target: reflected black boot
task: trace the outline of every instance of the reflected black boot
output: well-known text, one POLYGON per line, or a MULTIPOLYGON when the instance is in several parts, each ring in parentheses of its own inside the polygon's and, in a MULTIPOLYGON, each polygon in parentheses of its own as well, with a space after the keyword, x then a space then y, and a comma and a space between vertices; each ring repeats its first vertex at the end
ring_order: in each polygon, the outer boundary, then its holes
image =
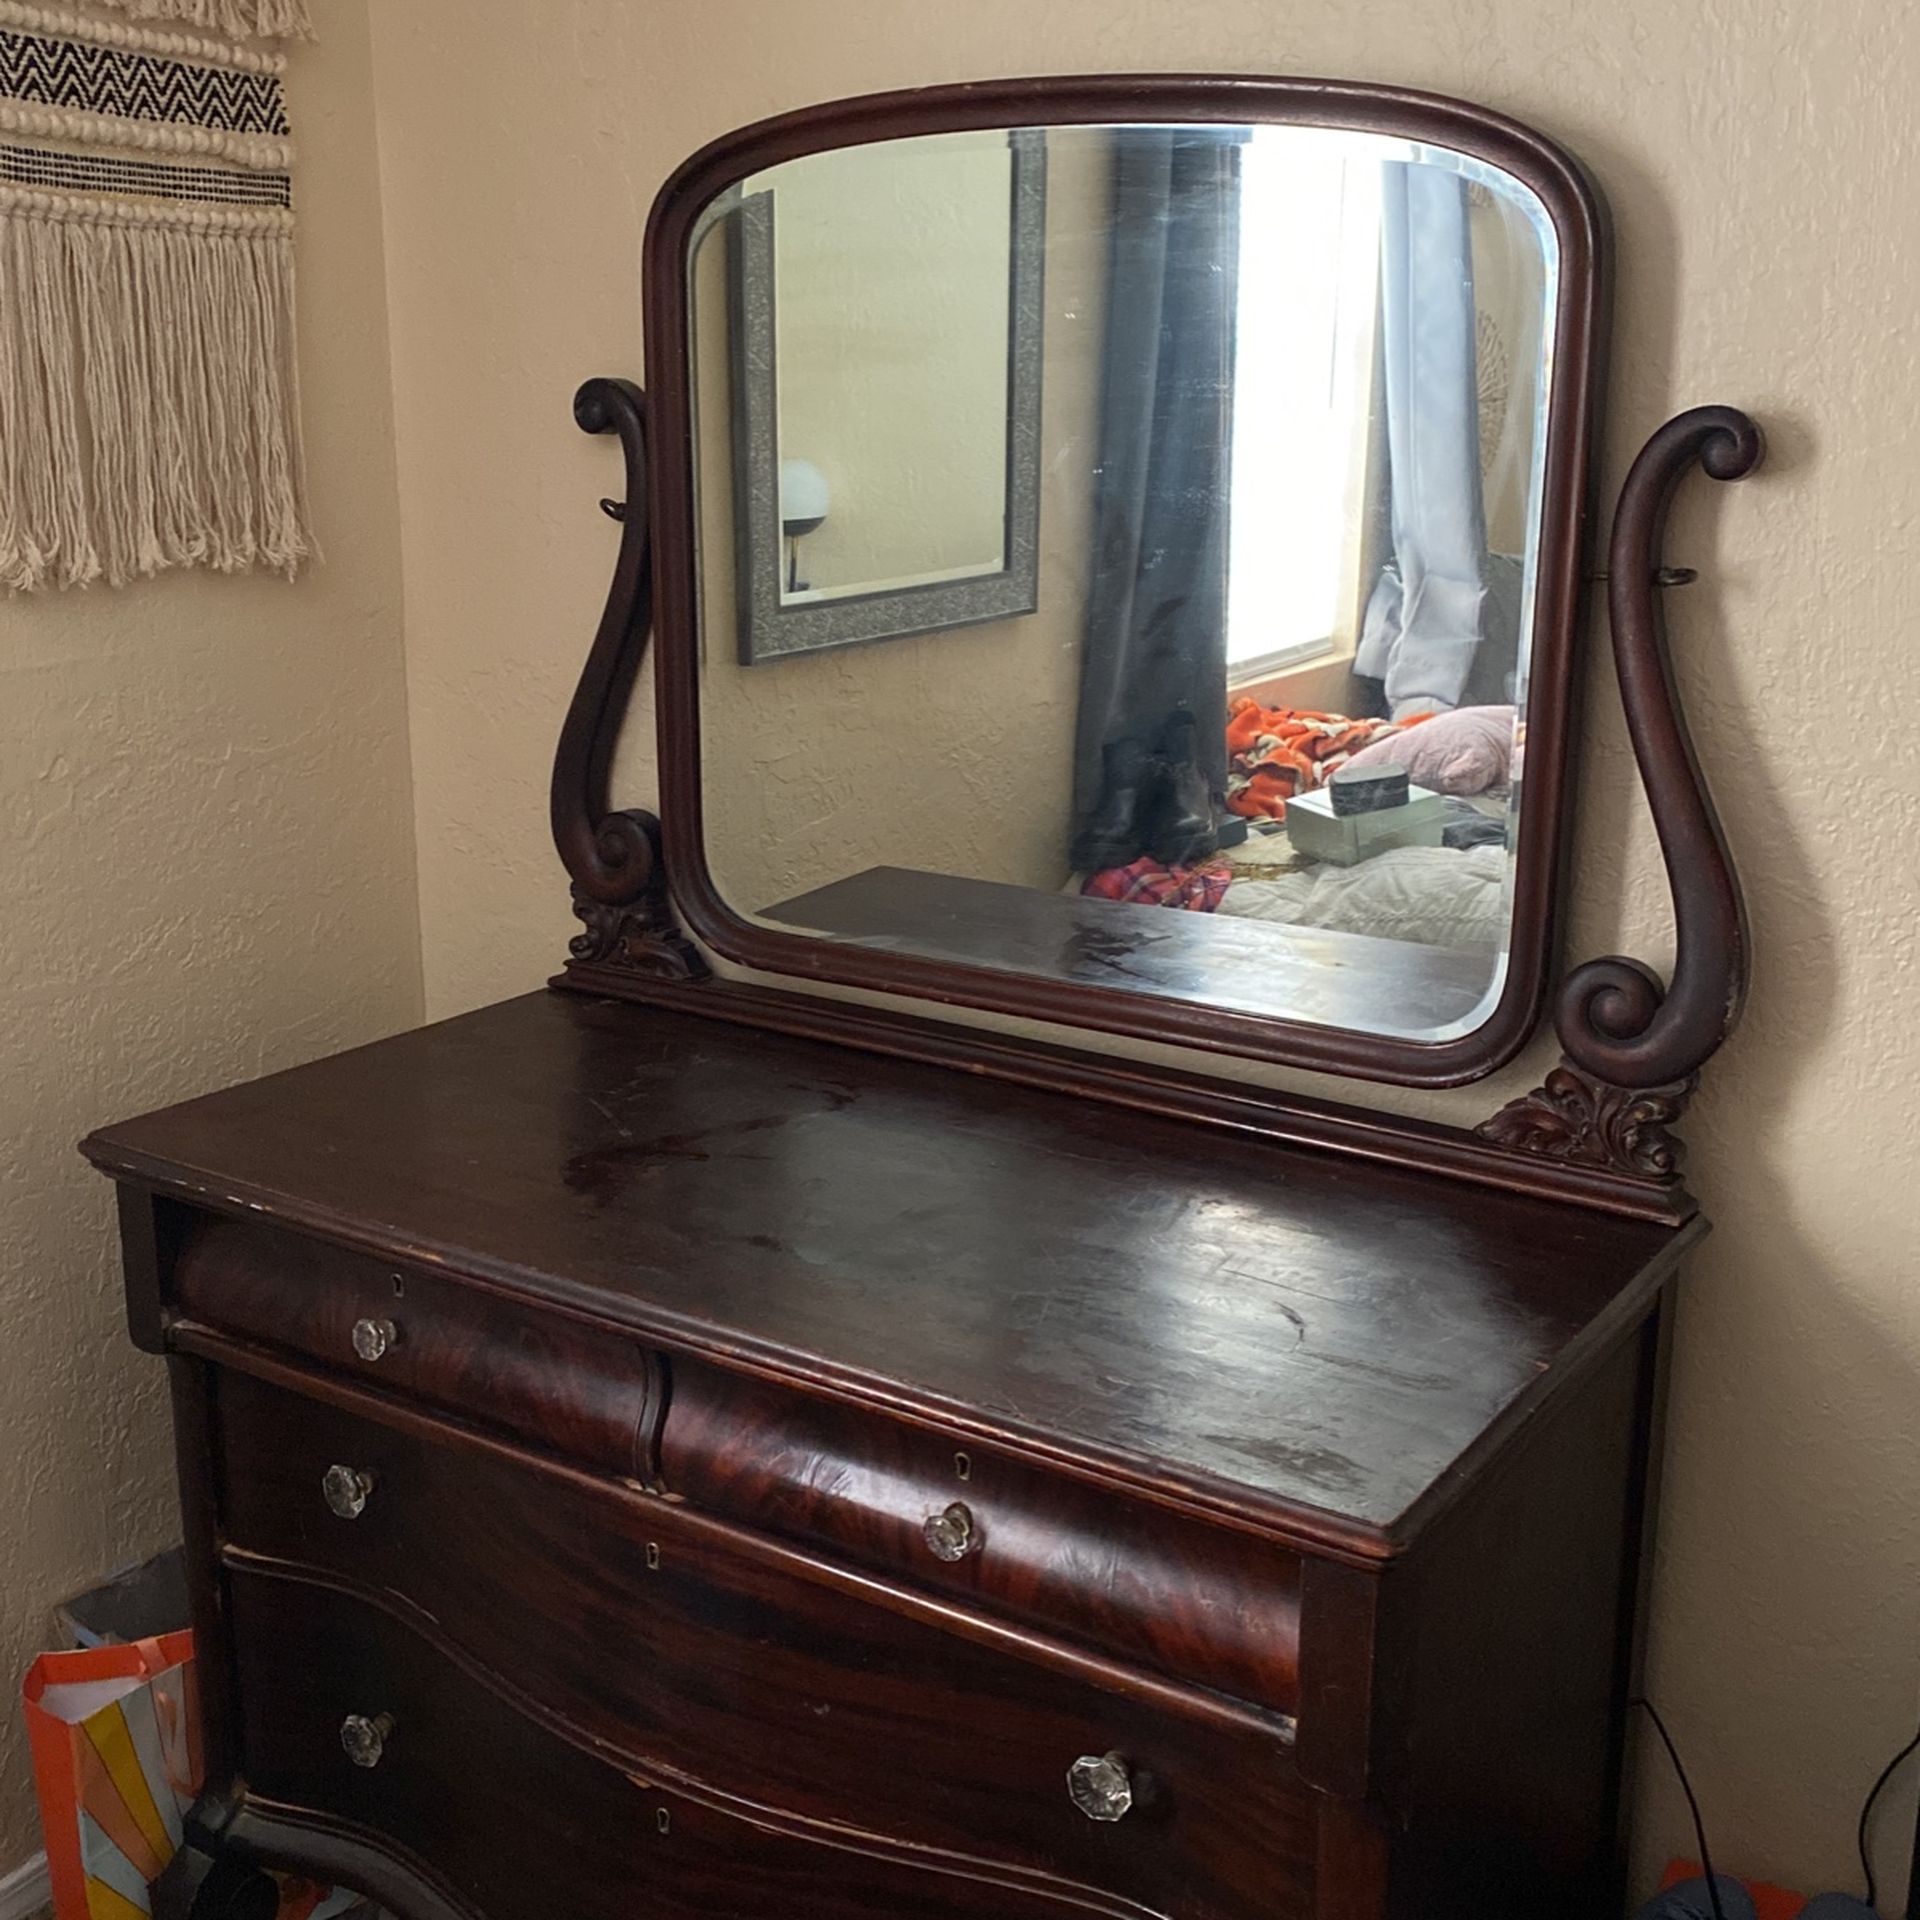
POLYGON ((1150 822, 1149 848, 1155 860, 1169 867, 1191 865, 1219 851, 1213 796, 1195 753, 1196 725, 1192 714, 1177 713, 1168 723, 1162 735, 1165 784, 1159 805, 1150 822))
POLYGON ((1075 872, 1092 873, 1130 864, 1146 851, 1148 824, 1158 799, 1162 776, 1160 765, 1138 738, 1126 738, 1103 747, 1103 783, 1099 805, 1085 828, 1076 836, 1069 856, 1075 872))

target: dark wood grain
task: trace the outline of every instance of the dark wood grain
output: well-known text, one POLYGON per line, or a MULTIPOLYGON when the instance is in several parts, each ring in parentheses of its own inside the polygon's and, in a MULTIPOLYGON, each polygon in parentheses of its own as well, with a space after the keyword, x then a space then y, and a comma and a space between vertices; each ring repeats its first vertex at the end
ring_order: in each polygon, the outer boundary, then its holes
POLYGON ((647 1485, 658 1479, 658 1437, 667 1395, 659 1356, 635 1338, 571 1315, 530 1316, 495 1296, 455 1284, 415 1262, 373 1259, 303 1236, 248 1223, 204 1219, 183 1239, 172 1270, 171 1311, 339 1371, 537 1441, 565 1457, 602 1466, 647 1485), (377 1319, 393 1329, 393 1346, 377 1360, 362 1359, 353 1346, 353 1327, 362 1318, 377 1319))
POLYGON ((1397 1824, 1388 1912, 1393 1920, 1430 1920, 1438 1886, 1452 1890, 1447 1910, 1482 1920, 1614 1920, 1626 1900, 1616 1825, 1619 1739, 1628 1699, 1630 1654, 1619 1625, 1636 1589, 1645 1476, 1643 1445, 1652 1336, 1618 1344, 1606 1364, 1545 1412, 1420 1555, 1383 1576, 1375 1687, 1393 1705, 1375 1727, 1375 1789, 1397 1824))
MULTIPOLYGON (((1263 1741, 1292 1740, 1292 1717, 1214 1690, 1175 1680, 1092 1646, 957 1603, 939 1594, 869 1574, 676 1504, 663 1510, 679 1514, 683 1531, 718 1544, 722 1552, 746 1552, 783 1578, 832 1590, 859 1607, 879 1607, 1014 1660, 1042 1667, 1099 1691, 1136 1701, 1155 1712, 1220 1727, 1237 1736, 1252 1732, 1263 1741)), ((273 1356, 192 1327, 181 1329, 181 1348, 229 1373, 391 1430, 415 1445, 456 1448, 464 1455, 578 1495, 589 1506, 642 1490, 564 1465, 480 1429, 455 1423, 336 1378, 304 1375, 273 1356)), ((1284 1590, 1276 1605, 1277 1636, 1291 1630, 1284 1590)))
MULTIPOLYGON (((976 1677, 938 1666, 896 1669, 897 1648, 858 1649, 842 1641, 858 1616, 823 1623, 810 1655, 742 1631, 755 1623, 789 1634, 776 1618, 757 1619, 756 1594, 708 1588, 709 1644, 724 1651, 719 1667, 674 1666, 674 1681, 705 1696, 687 1717, 733 1723, 725 1790, 612 1749, 606 1759, 624 1774, 790 1834, 842 1835, 897 1861, 928 1854, 975 1879, 1057 1894, 1113 1913, 1165 1914, 1175 1920, 1250 1920, 1273 1910, 1309 1912, 1315 1811, 1284 1762, 1216 1743, 1211 1759, 1169 1752, 1154 1802, 1110 1827, 1089 1822, 1070 1801, 1065 1776, 1090 1727, 1050 1726, 1052 1702, 1008 1688, 956 1692, 976 1677), (1050 1731, 1069 1740, 1055 1765, 1050 1731)), ((485 1798, 465 1783, 442 1803, 407 1806, 405 1753, 415 1748, 432 1764, 485 1766, 535 1744, 535 1723, 471 1668, 366 1599, 247 1568, 233 1574, 249 1780, 270 1797, 333 1808, 358 1824, 391 1830, 432 1861, 492 1920, 517 1911, 498 1851, 454 1830, 485 1798), (343 1717, 392 1713, 390 1761, 359 1778, 338 1747, 343 1717), (254 1734, 255 1700, 270 1712, 305 1690, 311 1699, 304 1738, 285 1725, 270 1739, 254 1734), (475 1746, 460 1727, 469 1714, 518 1723, 521 1731, 475 1746), (274 1673, 282 1659, 311 1669, 305 1688, 274 1673)), ((682 1579, 669 1560, 650 1590, 635 1585, 624 1622, 608 1616, 606 1589, 590 1589, 594 1624, 609 1632, 644 1618, 651 1594, 682 1579)), ((1165 1733, 1128 1744, 1143 1774, 1171 1744, 1165 1733)), ((578 1884, 595 1899, 620 1883, 604 1868, 578 1884)), ((622 1642, 608 1640, 597 1657, 617 1668, 622 1642)), ((1125 1743, 1125 1709, 1107 1716, 1125 1743)))
POLYGON ((927 1913, 957 1920, 1075 1911, 1176 1920, 1534 1920, 1545 1910, 1597 1920, 1614 1888, 1616 1780, 1656 1409, 1649 1319, 1692 1232, 685 1014, 541 994, 109 1130, 89 1150, 138 1190, 129 1281, 175 1365, 184 1498, 217 1761, 196 1823, 195 1868, 250 1859, 325 1873, 376 1893, 401 1920, 508 1920, 645 1892, 663 1915, 927 1913), (1139 1807, 1109 1828, 1071 1808, 1067 1763, 1112 1750, 1136 1773, 1139 1807), (341 1717, 392 1711, 402 1732, 372 1775, 344 1761, 341 1717), (924 1524, 960 1496, 977 1550, 953 1565, 930 1560, 924 1524), (371 1475, 367 1510, 342 1521, 321 1492, 332 1464, 371 1475), (381 1362, 352 1353, 352 1319, 384 1311, 401 1337, 381 1362), (702 1846, 636 1854, 657 1815, 702 1846))
MULTIPOLYGON (((1258 1834, 1195 1882, 1150 1845, 1117 1856, 1095 1828, 1089 1854, 1047 1847, 1048 1763, 1060 1741, 1118 1739, 1143 1773, 1159 1761, 1162 1813, 1188 1841, 1252 1803, 1283 1744, 1199 1701, 1126 1683, 1064 1692, 1039 1644, 976 1635, 959 1616, 785 1552, 661 1499, 592 1480, 332 1382, 317 1403, 224 1371, 219 1393, 225 1581, 238 1595, 242 1720, 275 1719, 265 1767, 284 1764, 287 1698, 324 1680, 348 1688, 328 1709, 394 1711, 443 1767, 455 1719, 474 1703, 510 1711, 490 1756, 550 1738, 707 1807, 727 1808, 783 1835, 856 1843, 863 1855, 936 1858, 969 1880, 951 1910, 981 1919, 1004 1912, 1003 1883, 1119 1913, 1279 1912, 1322 1920, 1535 1919, 1544 1911, 1592 1920, 1614 1910, 1613 1766, 1630 1655, 1616 1627, 1631 1603, 1656 1337, 1628 1338, 1473 1476, 1473 1496, 1381 1579, 1338 1565, 1315 1566, 1305 1594, 1301 1762, 1327 1772, 1327 1790, 1255 1816, 1258 1834), (320 1473, 338 1458, 373 1472, 376 1492, 359 1521, 336 1520, 319 1500, 320 1473), (261 1652, 247 1659, 250 1589, 295 1595, 262 1603, 261 1652), (401 1627, 430 1650, 380 1655, 401 1627), (1239 1905, 1243 1869, 1269 1904, 1239 1905), (337 1635, 316 1654, 299 1622, 337 1635)), ((427 1876, 465 1863, 476 1783, 462 1781, 429 1821, 348 1804, 355 1785, 294 1794, 298 1803, 402 1840, 427 1876)), ((814 1859, 823 1898, 863 1895, 867 1866, 814 1859)), ((318 1864, 275 1828, 268 1856, 281 1864, 318 1864)), ((404 1920, 442 1920, 400 1877, 404 1920)), ((311 1726, 299 1740, 343 1770, 311 1726)))
POLYGON ((1627 1514, 1623 1542, 1615 1652, 1616 1696, 1613 1702, 1612 1750, 1606 1768, 1612 1796, 1603 1823, 1618 1850, 1615 1878, 1623 1885, 1627 1877, 1625 1797, 1634 1728, 1631 1703, 1643 1697, 1663 1478, 1672 1350, 1676 1313, 1671 1289, 1639 1331, 1638 1401, 1632 1419, 1627 1477, 1627 1514))
POLYGON ((149 1194, 134 1187, 116 1188, 116 1204, 129 1338, 138 1350, 157 1355, 165 1351, 162 1299, 163 1276, 169 1265, 171 1248, 166 1244, 159 1203, 149 1194))
POLYGON ((1318 1897, 1313 1920, 1380 1920, 1387 1913, 1388 1873, 1393 1843, 1387 1814, 1375 1801, 1352 1802, 1329 1797, 1324 1805, 1319 1838, 1318 1897))
MULTIPOLYGON (((228 1589, 220 1552, 222 1485, 217 1464, 223 1448, 219 1425, 219 1373, 203 1360, 175 1352, 168 1365, 183 1536, 183 1552, 195 1646, 195 1676, 201 1714, 206 1791, 187 1817, 181 1847, 152 1894, 155 1920, 261 1920, 262 1894, 256 1875, 229 1853, 225 1835, 239 1800, 239 1717, 228 1589)), ((123 1205, 123 1217, 144 1213, 149 1230, 170 1214, 178 1217, 168 1224, 184 1232, 192 1222, 184 1210, 123 1190, 139 1206, 123 1205)), ((158 1325, 165 1272, 146 1270, 145 1260, 128 1267, 128 1293, 151 1290, 151 1310, 158 1325)), ((172 1243, 176 1233, 140 1230, 136 1244, 172 1243)), ((269 1920, 279 1907, 277 1889, 268 1889, 264 1911, 269 1920)))
POLYGON ((1301 1712, 1303 1735, 1298 1744, 1298 1763, 1309 1782, 1334 1797, 1355 1803, 1367 1799, 1373 1786, 1372 1753, 1377 1719, 1374 1675, 1380 1584, 1377 1572, 1318 1559, 1306 1566, 1302 1593, 1301 1712))
POLYGON ((1570 788, 1573 668, 1585 607, 1587 512, 1609 301, 1608 235, 1598 192, 1577 163, 1552 141, 1490 110, 1409 90, 1341 81, 1212 76, 1083 75, 924 88, 805 109, 726 136, 687 161, 659 193, 649 222, 645 251, 648 453, 658 645, 658 723, 666 865, 675 898, 697 938, 729 958, 766 971, 987 1008, 1009 1014, 1406 1084, 1449 1086, 1479 1077, 1518 1053, 1539 1020, 1557 946, 1557 884, 1570 788), (1558 239, 1558 303, 1550 323, 1554 386, 1546 429, 1528 710, 1529 792, 1515 859, 1512 958, 1497 1006, 1471 1034, 1425 1044, 1130 990, 832 943, 749 922, 719 893, 706 860, 701 773, 698 595, 688 284, 691 236, 716 195, 739 180, 807 153, 879 140, 979 128, 1156 123, 1327 125, 1429 142, 1478 157, 1522 182, 1545 209, 1558 239))
POLYGON ((1688 1242, 1684 1232, 1241 1140, 1007 1085, 663 1013, 540 994, 113 1129, 89 1143, 99 1165, 173 1194, 477 1281, 515 1299, 594 1317, 642 1338, 944 1427, 1301 1542, 1372 1556, 1400 1548, 1454 1497, 1460 1469, 1634 1324, 1688 1242))
POLYGON ((219 1557, 221 1484, 215 1464, 221 1452, 215 1369, 197 1360, 177 1355, 167 1362, 176 1454, 185 1568, 195 1637, 196 1677, 203 1719, 203 1751, 210 1784, 231 1779, 238 1761, 232 1742, 236 1719, 227 1593, 219 1557))
POLYGON ((909 869, 879 866, 763 909, 762 917, 892 953, 906 952, 1094 987, 1114 987, 1261 1015, 1283 1004, 1294 1017, 1331 1026, 1417 1038, 1451 1030, 1472 1016, 1492 991, 1498 964, 1493 948, 1469 950, 1076 896, 909 869))
MULTIPOLYGON (((938 1859, 906 1863, 870 1853, 849 1839, 787 1836, 641 1781, 622 1779, 565 1750, 543 1749, 509 1722, 512 1758, 524 1764, 529 1794, 553 1789, 567 1821, 488 1790, 478 1820, 484 1865, 511 1844, 522 1849, 517 1861, 542 1869, 531 1893, 529 1865, 519 1864, 484 1915, 459 1897, 430 1864, 382 1830, 353 1826, 338 1816, 253 1795, 233 1821, 229 1842, 243 1857, 265 1859, 326 1884, 356 1888, 406 1920, 634 1920, 637 1911, 648 1920, 916 1920, 1070 1920, 1097 1908, 957 1873, 938 1859)), ((408 1796, 408 1812, 466 1783, 451 1776, 408 1796)), ((429 1844, 449 1823, 421 1819, 422 1838, 429 1844)), ((464 1729, 482 1736, 495 1728, 477 1716, 464 1729)), ((1274 1920, 1305 1920, 1299 1908, 1274 1920)), ((1136 1909, 1116 1920, 1140 1920, 1136 1909)))
MULTIPOLYGON (((245 1734, 255 1773, 233 1834, 244 1849, 364 1888, 410 1920, 631 1920, 636 1911, 675 1920, 897 1920, 906 1913, 942 1920, 1052 1920, 1087 1911, 1144 1920, 1150 1908, 1048 1885, 1041 1876, 981 1868, 935 1852, 909 1857, 856 1827, 792 1827, 710 1802, 599 1760, 537 1726, 378 1610, 339 1596, 275 1581, 240 1581, 246 1687, 245 1734), (337 1731, 343 1714, 378 1700, 396 1717, 392 1746, 375 1771, 356 1770, 342 1758, 337 1731)), ((1278 1879, 1265 1906, 1242 1909, 1268 1920, 1308 1920, 1312 1906, 1278 1879)), ((1208 1911, 1185 1903, 1175 1916, 1208 1911)))
POLYGON ((1488 1132, 1224 1079, 1113 1053, 1101 1053, 933 1019, 900 1010, 769 988, 731 979, 690 985, 601 966, 575 966, 551 984, 716 1021, 934 1065, 1256 1139, 1672 1226, 1684 1225, 1698 1215, 1698 1202, 1674 1173, 1653 1180, 1574 1155, 1550 1156, 1497 1143, 1488 1132))
POLYGON ((842 1559, 1107 1648, 1144 1665, 1290 1714, 1297 1704, 1298 1558, 1266 1538, 1208 1524, 1027 1463, 1001 1448, 975 1443, 956 1448, 951 1435, 686 1358, 676 1366, 672 1421, 663 1440, 662 1484, 678 1498, 774 1534, 829 1549, 842 1559), (966 1506, 976 1547, 954 1564, 937 1559, 927 1540, 926 1523, 956 1501, 966 1506))

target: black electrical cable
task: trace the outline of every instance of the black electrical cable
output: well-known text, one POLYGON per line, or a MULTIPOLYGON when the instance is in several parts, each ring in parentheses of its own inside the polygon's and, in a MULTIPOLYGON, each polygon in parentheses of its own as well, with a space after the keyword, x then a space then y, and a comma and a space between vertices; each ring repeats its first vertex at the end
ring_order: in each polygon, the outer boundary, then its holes
POLYGON ((1701 1810, 1676 1746, 1658 1711, 1648 1699, 1641 1697, 1633 1703, 1646 1711, 1666 1749, 1690 1811, 1714 1920, 1726 1920, 1707 1841, 1701 1810))
POLYGON ((1866 1884, 1865 1905, 1871 1909, 1877 1908, 1877 1885, 1869 1848, 1869 1826, 1872 1813, 1878 1798, 1902 1763, 1920 1747, 1920 1730, 1889 1762, 1873 1784, 1862 1807, 1857 1832, 1857 1846, 1866 1884))

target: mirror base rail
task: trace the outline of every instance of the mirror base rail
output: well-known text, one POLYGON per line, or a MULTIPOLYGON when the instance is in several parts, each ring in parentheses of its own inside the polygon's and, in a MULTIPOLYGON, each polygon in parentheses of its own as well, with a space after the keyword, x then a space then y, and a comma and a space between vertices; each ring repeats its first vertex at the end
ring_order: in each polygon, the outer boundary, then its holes
POLYGON ((1234 1081, 862 1003, 832 999, 725 978, 677 980, 639 969, 617 955, 606 961, 574 960, 548 983, 556 990, 628 1001, 891 1057, 926 1063, 1135 1111, 1386 1165, 1409 1168, 1467 1184, 1555 1199, 1620 1216, 1682 1226, 1699 1215, 1698 1203, 1675 1173, 1654 1177, 1548 1152, 1540 1144, 1507 1144, 1476 1130, 1234 1081))

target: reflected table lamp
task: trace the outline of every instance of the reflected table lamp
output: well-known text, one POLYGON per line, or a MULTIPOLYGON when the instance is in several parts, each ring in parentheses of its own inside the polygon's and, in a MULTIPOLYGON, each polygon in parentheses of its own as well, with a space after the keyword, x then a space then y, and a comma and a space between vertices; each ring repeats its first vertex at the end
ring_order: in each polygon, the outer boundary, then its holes
POLYGON ((825 476, 818 467, 803 459, 783 460, 780 467, 780 495, 782 526, 787 552, 787 593, 805 592, 808 584, 799 577, 799 541, 819 529, 828 515, 831 493, 825 476))

